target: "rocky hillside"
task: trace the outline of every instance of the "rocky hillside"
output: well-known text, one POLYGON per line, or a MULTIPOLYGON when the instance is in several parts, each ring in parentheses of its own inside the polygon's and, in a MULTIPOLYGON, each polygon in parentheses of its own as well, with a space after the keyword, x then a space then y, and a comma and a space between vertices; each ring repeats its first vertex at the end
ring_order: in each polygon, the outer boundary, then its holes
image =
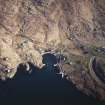
POLYGON ((67 79, 71 81, 75 84, 77 88, 81 90, 88 95, 91 95, 95 97, 100 99, 105 100, 105 68, 104 70, 105 64, 105 8, 104 3, 105 5, 105 0, 0 0, 0 78, 4 80, 7 78, 12 78, 15 74, 17 70, 17 66, 20 64, 26 65, 27 68, 28 62, 30 62, 41 68, 45 65, 42 62, 42 56, 43 52, 48 51, 54 51, 58 55, 60 54, 66 58, 66 60, 58 63, 67 76, 67 79), (94 65, 94 58, 97 61, 94 65))

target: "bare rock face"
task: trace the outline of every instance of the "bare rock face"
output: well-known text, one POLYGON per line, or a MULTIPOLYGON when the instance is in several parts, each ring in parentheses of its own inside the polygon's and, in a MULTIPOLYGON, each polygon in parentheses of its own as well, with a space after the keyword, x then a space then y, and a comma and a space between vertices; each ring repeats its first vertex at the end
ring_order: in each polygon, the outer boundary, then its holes
POLYGON ((105 100, 105 86, 104 88, 105 83, 101 81, 103 81, 105 77, 103 68, 102 73, 98 72, 90 72, 90 60, 94 55, 97 59, 101 59, 103 65, 101 65, 102 68, 104 67, 105 51, 105 8, 104 3, 105 5, 105 0, 0 0, 0 79, 12 78, 15 74, 17 70, 17 66, 22 63, 23 64, 30 62, 37 66, 37 67, 41 68, 45 65, 42 62, 42 52, 50 49, 55 51, 55 53, 60 53, 67 58, 62 64, 63 71, 68 75, 68 79, 73 82, 76 86, 78 88, 88 95, 91 95, 100 99, 105 100), (92 73, 93 73, 96 77, 95 79, 92 73), (98 82, 96 78, 100 79, 98 82))

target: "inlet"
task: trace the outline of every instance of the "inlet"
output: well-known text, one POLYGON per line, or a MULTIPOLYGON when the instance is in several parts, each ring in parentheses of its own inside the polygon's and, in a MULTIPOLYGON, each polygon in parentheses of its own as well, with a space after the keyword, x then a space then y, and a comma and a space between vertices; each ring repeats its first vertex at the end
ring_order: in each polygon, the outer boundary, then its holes
POLYGON ((17 100, 21 100, 20 102, 25 102, 25 104, 28 102, 33 102, 38 105, 97 105, 97 101, 92 98, 85 95, 76 89, 76 87, 70 82, 65 79, 66 78, 62 79, 60 75, 56 74, 59 72, 59 68, 54 66, 57 62, 57 61, 56 57, 52 54, 48 53, 48 54, 43 55, 43 63, 46 64, 41 70, 30 63, 30 64, 32 71, 33 72, 29 73, 20 65, 18 68, 17 74, 15 76, 12 80, 8 80, 4 82, 0 81, 0 99, 3 100, 8 99, 8 101, 3 101, 6 103, 8 103, 11 98, 14 102, 16 99, 18 103, 19 101, 17 100))

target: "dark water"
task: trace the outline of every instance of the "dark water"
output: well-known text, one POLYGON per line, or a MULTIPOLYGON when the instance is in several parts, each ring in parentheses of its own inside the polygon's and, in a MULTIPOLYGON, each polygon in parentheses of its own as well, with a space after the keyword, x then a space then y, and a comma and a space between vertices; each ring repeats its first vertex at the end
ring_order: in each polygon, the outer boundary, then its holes
POLYGON ((66 80, 61 78, 61 75, 58 75, 55 73, 60 71, 52 65, 57 63, 55 56, 50 54, 47 54, 43 56, 43 62, 47 65, 41 69, 43 70, 38 70, 38 68, 31 64, 30 65, 32 66, 32 70, 33 70, 31 74, 29 74, 21 67, 18 68, 18 71, 14 78, 5 82, 0 82, 0 101, 4 102, 1 104, 0 105, 4 105, 4 103, 5 103, 9 105, 12 104, 16 104, 20 105, 21 104, 26 105, 26 104, 30 105, 34 104, 35 105, 105 105, 105 104, 97 101, 96 100, 86 96, 76 89, 74 85, 66 80))

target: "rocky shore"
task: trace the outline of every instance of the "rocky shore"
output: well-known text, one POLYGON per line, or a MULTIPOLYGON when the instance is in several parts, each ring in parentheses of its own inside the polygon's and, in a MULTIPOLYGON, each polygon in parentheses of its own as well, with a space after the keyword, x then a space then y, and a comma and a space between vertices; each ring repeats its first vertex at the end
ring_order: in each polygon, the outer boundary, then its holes
POLYGON ((59 54, 65 58, 60 60, 58 63, 60 65, 61 69, 67 76, 66 78, 74 83, 78 89, 84 92, 85 94, 90 95, 101 100, 105 100, 105 83, 101 80, 105 80, 105 23, 105 8, 104 3, 105 5, 105 0, 0 0, 0 79, 5 80, 8 78, 13 78, 17 71, 18 64, 24 64, 27 70, 29 69, 28 63, 30 62, 41 69, 44 65, 42 61, 43 59, 42 55, 46 52, 50 52, 55 54, 57 58, 59 54), (94 59, 92 60, 93 57, 95 57, 97 62, 95 66, 96 70, 92 67, 94 59), (101 68, 101 70, 98 69, 101 68))

